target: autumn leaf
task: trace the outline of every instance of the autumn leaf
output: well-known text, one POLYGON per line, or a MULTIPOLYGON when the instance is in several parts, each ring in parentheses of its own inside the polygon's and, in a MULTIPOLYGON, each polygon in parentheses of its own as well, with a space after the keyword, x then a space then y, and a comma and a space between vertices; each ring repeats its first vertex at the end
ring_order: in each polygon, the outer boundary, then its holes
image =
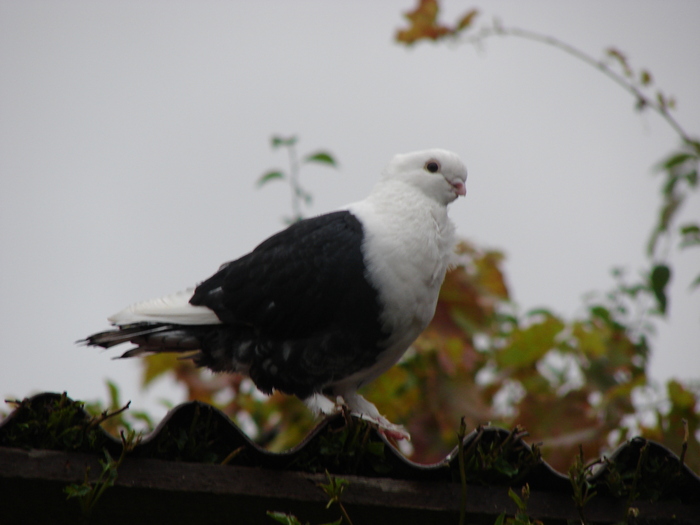
POLYGON ((423 39, 437 40, 446 35, 454 33, 451 29, 443 25, 437 24, 437 17, 439 10, 439 6, 437 0, 420 0, 418 5, 415 10, 405 13, 404 16, 409 20, 410 24, 409 28, 397 30, 396 41, 409 45, 413 45, 416 41, 423 39))

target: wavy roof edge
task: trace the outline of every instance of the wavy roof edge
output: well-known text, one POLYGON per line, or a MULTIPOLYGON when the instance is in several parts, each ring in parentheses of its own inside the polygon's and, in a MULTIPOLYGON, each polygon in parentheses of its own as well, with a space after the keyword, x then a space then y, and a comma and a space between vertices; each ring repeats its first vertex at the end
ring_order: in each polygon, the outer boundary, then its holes
MULTIPOLYGON (((153 431, 140 439, 128 453, 129 457, 260 467, 267 469, 342 474, 410 480, 461 482, 460 460, 464 462, 464 479, 473 484, 519 486, 529 484, 531 488, 572 494, 572 485, 568 476, 555 470, 540 457, 538 449, 523 440, 525 433, 517 428, 511 431, 489 426, 477 428, 464 437, 461 449, 457 447, 440 462, 428 465, 415 463, 408 459, 381 434, 365 422, 355 419, 348 423, 340 414, 321 421, 296 447, 284 452, 270 452, 257 445, 224 413, 208 404, 194 401, 182 404, 170 410, 153 431)), ((84 409, 82 403, 73 401, 64 394, 42 393, 26 399, 0 423, 0 446, 101 453, 105 449, 114 457, 122 453, 123 443, 104 431, 84 409)), ((700 477, 683 464, 678 456, 661 444, 642 438, 635 438, 618 447, 609 457, 603 459, 599 468, 584 478, 599 492, 617 498, 637 497, 652 500, 675 499, 686 503, 695 501, 700 491, 700 477)))

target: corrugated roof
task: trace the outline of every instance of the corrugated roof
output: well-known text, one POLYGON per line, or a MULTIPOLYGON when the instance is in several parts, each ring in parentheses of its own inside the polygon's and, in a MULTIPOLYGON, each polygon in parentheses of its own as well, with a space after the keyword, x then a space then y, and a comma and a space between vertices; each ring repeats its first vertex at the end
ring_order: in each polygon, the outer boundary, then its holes
MULTIPOLYGON (((416 506, 434 508, 420 498, 442 501, 445 512, 454 514, 458 509, 462 483, 458 446, 438 464, 422 465, 409 460, 371 426, 355 420, 347 422, 341 415, 324 420, 296 447, 284 453, 269 452, 256 445, 224 414, 212 406, 198 402, 189 402, 172 409, 153 432, 142 438, 126 456, 133 472, 142 472, 134 465, 146 465, 163 473, 177 471, 184 481, 202 469, 192 463, 208 464, 210 478, 233 466, 242 474, 235 479, 252 475, 256 481, 271 475, 269 488, 259 487, 255 496, 272 505, 284 483, 297 479, 324 479, 325 473, 352 478, 348 494, 350 500, 363 490, 369 495, 391 493, 401 501, 392 516, 416 506), (409 489, 415 482, 423 488, 418 495, 409 489)), ((700 512, 700 478, 686 467, 675 454, 658 443, 636 438, 623 445, 601 463, 597 470, 579 481, 597 494, 585 507, 589 513, 615 513, 609 522, 603 515, 599 523, 620 521, 627 509, 649 504, 681 523, 684 513, 696 519, 700 512)), ((115 459, 122 453, 122 443, 108 434, 79 405, 62 394, 44 393, 23 401, 0 425, 0 456, 4 462, 0 477, 16 489, 18 480, 42 480, 42 473, 26 479, 21 475, 23 461, 28 465, 37 459, 36 449, 60 451, 64 461, 96 463, 105 449, 115 459)), ((572 501, 574 492, 568 475, 556 471, 542 460, 537 449, 523 441, 524 433, 518 429, 510 431, 493 427, 480 427, 465 436, 462 445, 465 481, 473 498, 476 489, 484 493, 472 501, 472 507, 492 500, 492 516, 510 508, 505 488, 529 485, 533 495, 530 503, 551 509, 564 503, 556 519, 569 519, 578 512, 572 501)), ((375 501, 359 499, 354 506, 359 514, 364 507, 393 506, 385 497, 375 501)), ((137 477, 131 480, 131 487, 161 491, 171 490, 137 477)), ((49 458, 61 464, 57 456, 47 453, 40 457, 49 458)), ((186 487, 176 488, 181 492, 196 489, 183 481, 186 487)), ((119 480, 125 484, 128 480, 120 467, 119 480)), ((658 516, 647 523, 663 523, 662 517, 658 516)), ((72 471, 62 482, 77 475, 72 471)), ((218 488, 219 492, 228 493, 230 488, 218 488)), ((45 474, 60 478, 62 474, 45 474)), ((35 470, 42 471, 40 462, 35 470)))

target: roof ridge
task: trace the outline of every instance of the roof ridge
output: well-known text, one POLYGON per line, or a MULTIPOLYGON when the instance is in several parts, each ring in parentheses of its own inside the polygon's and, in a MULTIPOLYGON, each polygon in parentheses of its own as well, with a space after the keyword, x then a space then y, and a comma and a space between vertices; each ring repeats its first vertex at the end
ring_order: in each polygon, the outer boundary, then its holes
MULTIPOLYGON (((253 466, 276 470, 330 473, 409 480, 460 482, 461 476, 458 446, 440 462, 428 465, 416 463, 407 458, 383 435, 366 422, 354 418, 346 420, 341 413, 324 419, 296 446, 284 452, 271 452, 257 445, 222 411, 206 403, 191 401, 172 408, 153 431, 143 436, 127 455, 132 458, 152 458, 175 461, 253 466)), ((85 411, 82 403, 71 400, 66 394, 42 393, 23 400, 0 424, 0 446, 101 453, 105 448, 114 456, 121 452, 123 444, 95 423, 96 419, 85 411)), ((584 471, 586 482, 595 486, 596 491, 617 498, 678 499, 684 502, 694 502, 700 490, 700 479, 670 450, 658 443, 642 438, 634 438, 616 449, 609 457, 601 458, 599 469, 584 471)), ((568 476, 555 470, 541 458, 538 446, 526 443, 523 439, 528 434, 518 427, 510 431, 493 426, 480 426, 462 439, 465 481, 471 484, 513 486, 529 484, 530 488, 572 494, 572 486, 568 476)))

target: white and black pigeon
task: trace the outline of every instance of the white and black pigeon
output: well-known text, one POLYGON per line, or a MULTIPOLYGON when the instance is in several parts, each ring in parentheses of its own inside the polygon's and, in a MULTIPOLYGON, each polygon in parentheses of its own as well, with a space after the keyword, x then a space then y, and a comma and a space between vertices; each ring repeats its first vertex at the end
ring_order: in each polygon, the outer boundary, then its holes
POLYGON ((465 194, 466 168, 456 154, 439 148, 394 156, 368 197, 334 212, 300 221, 262 242, 251 253, 221 266, 218 272, 195 288, 129 306, 109 319, 117 328, 92 335, 82 342, 106 348, 128 341, 136 345, 121 357, 129 357, 147 353, 197 351, 192 357, 196 364, 220 372, 236 372, 248 375, 262 392, 277 390, 300 397, 310 408, 329 414, 344 404, 351 413, 376 424, 383 433, 399 439, 410 437, 403 427, 388 422, 357 390, 393 366, 429 323, 435 312, 439 291, 453 254, 456 229, 447 214, 447 205, 465 194))

